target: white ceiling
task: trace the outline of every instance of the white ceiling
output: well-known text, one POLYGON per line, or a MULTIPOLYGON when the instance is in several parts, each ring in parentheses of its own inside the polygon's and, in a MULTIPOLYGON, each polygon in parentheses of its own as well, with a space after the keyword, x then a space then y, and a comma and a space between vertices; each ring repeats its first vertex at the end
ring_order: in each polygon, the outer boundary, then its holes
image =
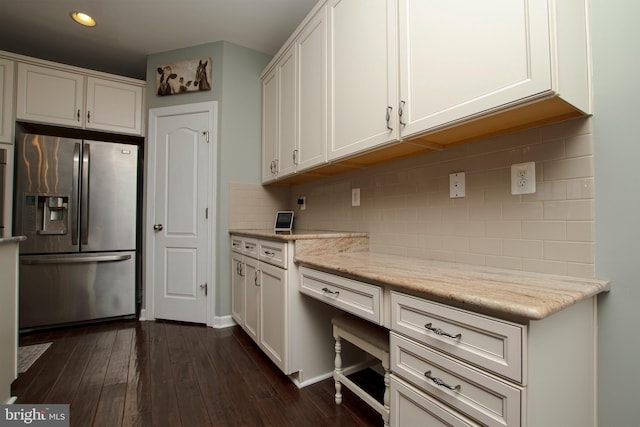
POLYGON ((145 79, 146 55, 223 40, 273 55, 281 46, 318 0, 0 0, 0 49, 21 54, 136 78, 145 79), (91 15, 99 22, 95 28, 85 28, 71 20, 70 13, 79 10, 91 15))

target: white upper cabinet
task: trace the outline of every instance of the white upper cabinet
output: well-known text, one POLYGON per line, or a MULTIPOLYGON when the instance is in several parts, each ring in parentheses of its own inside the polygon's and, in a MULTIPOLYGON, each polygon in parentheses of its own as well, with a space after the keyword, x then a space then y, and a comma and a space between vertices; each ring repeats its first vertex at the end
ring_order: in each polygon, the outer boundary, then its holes
POLYGON ((295 164, 294 159, 296 143, 295 139, 296 75, 295 49, 289 48, 268 75, 263 78, 263 132, 262 165, 262 182, 269 182, 281 177, 295 173, 295 164))
POLYGON ((551 74, 547 2, 512 0, 489 0, 485 1, 461 0, 450 2, 431 0, 400 0, 400 78, 403 135, 409 135, 442 125, 522 99, 543 93, 551 89, 551 74))
POLYGON ((262 182, 265 183, 273 181, 277 178, 278 134, 278 82, 277 69, 273 68, 267 75, 262 78, 263 102, 262 139, 262 182))
MULTIPOLYGON (((280 152, 268 160, 264 174, 273 180, 288 177, 287 183, 301 182, 291 174, 312 168, 307 178, 320 177, 430 150, 440 150, 451 144, 460 144, 527 128, 591 114, 591 73, 586 0, 488 0, 480 2, 471 0, 442 1, 428 0, 327 0, 318 4, 270 65, 262 78, 265 85, 279 62, 287 60, 287 54, 297 55, 297 68, 295 130, 297 134, 292 157, 288 152, 292 147, 288 131, 272 128, 264 137, 267 146, 272 139, 281 144, 280 152), (295 44, 296 53, 287 52, 295 44)), ((279 89, 279 100, 266 100, 264 105, 278 108, 264 112, 266 118, 282 113, 283 90, 279 89)))
MULTIPOLYGON (((430 0, 399 0, 400 93, 402 138, 409 138, 417 134, 449 127, 529 102, 558 96, 583 113, 590 113, 586 22, 584 0, 547 1, 543 0, 488 0, 484 1, 460 0, 449 2, 430 0)), ((558 105, 547 105, 529 115, 531 121, 546 119, 558 105)), ((478 133, 500 130, 500 119, 485 125, 478 133)), ((526 116, 521 119, 512 114, 515 126, 526 124, 526 116)), ((455 140, 443 140, 435 142, 460 142, 455 140)))
POLYGON ((322 6, 306 21, 283 53, 278 56, 276 61, 268 67, 268 72, 262 77, 263 87, 263 139, 262 182, 264 183, 290 176, 317 166, 326 162, 327 118, 327 29, 326 6, 322 6))
POLYGON ((14 76, 14 62, 6 59, 0 58, 0 143, 13 143, 13 137, 12 133, 13 125, 13 98, 14 88, 13 84, 14 76))
POLYGON ((34 121, 55 124, 72 127, 84 127, 84 76, 70 72, 42 67, 35 65, 23 63, 18 63, 17 103, 16 118, 19 120, 34 121))
POLYGON ((326 162, 327 126, 327 7, 322 7, 307 24, 296 41, 297 59, 297 139, 297 145, 295 154, 296 172, 303 171, 326 162))
POLYGON ((87 77, 86 107, 86 128, 119 133, 142 134, 143 87, 92 77, 87 77))
POLYGON ((329 0, 329 115, 329 160, 345 157, 398 139, 397 52, 397 13, 395 0, 329 0))
POLYGON ((296 129, 296 60, 295 49, 291 48, 283 57, 277 66, 278 92, 278 158, 277 170, 279 178, 285 176, 295 173, 296 129))
POLYGON ((18 63, 18 74, 16 119, 64 126, 138 135, 143 134, 143 85, 96 77, 78 72, 27 63, 18 63))

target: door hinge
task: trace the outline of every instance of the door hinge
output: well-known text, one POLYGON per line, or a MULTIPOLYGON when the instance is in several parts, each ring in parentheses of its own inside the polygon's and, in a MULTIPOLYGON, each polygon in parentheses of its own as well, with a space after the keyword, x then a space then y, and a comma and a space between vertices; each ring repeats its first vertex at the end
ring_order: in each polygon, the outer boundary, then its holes
POLYGON ((202 135, 205 136, 207 144, 208 143, 210 142, 209 137, 209 131, 202 131, 202 135))
POLYGON ((206 297, 208 294, 208 284, 206 283, 202 284, 200 286, 201 289, 204 289, 205 295, 206 297))

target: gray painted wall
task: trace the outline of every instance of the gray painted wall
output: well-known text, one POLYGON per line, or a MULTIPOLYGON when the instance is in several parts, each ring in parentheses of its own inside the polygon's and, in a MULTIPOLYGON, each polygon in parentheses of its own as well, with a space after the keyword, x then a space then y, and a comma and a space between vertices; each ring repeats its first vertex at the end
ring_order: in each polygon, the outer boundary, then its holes
POLYGON ((594 89, 594 116, 593 120, 595 172, 595 260, 597 277, 611 279, 612 291, 599 299, 599 427, 632 427, 640 424, 640 407, 638 393, 640 382, 640 330, 638 326, 638 308, 640 301, 640 187, 640 121, 638 117, 640 92, 640 29, 637 20, 640 15, 640 3, 626 0, 590 0, 590 11, 593 57, 594 89))
POLYGON ((218 101, 218 137, 217 169, 218 195, 216 211, 217 225, 216 259, 211 261, 216 263, 215 271, 216 305, 215 317, 230 315, 231 310, 230 281, 231 283, 228 226, 229 182, 236 181, 260 183, 262 88, 259 75, 272 57, 228 42, 221 41, 187 48, 150 55, 147 60, 147 108, 153 108, 209 101, 218 101), (202 57, 212 57, 212 90, 205 92, 195 92, 162 97, 156 96, 156 76, 158 66, 174 62, 194 59, 202 57))

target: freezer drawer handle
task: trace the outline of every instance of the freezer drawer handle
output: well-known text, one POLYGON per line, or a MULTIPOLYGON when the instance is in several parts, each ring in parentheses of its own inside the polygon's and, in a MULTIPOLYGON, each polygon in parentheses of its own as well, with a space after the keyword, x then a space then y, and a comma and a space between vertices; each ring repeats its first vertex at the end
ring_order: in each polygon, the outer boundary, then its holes
POLYGON ((31 259, 20 259, 21 264, 29 265, 50 264, 77 263, 104 262, 122 261, 131 259, 132 258, 130 254, 123 255, 114 255, 94 256, 59 258, 31 259))

